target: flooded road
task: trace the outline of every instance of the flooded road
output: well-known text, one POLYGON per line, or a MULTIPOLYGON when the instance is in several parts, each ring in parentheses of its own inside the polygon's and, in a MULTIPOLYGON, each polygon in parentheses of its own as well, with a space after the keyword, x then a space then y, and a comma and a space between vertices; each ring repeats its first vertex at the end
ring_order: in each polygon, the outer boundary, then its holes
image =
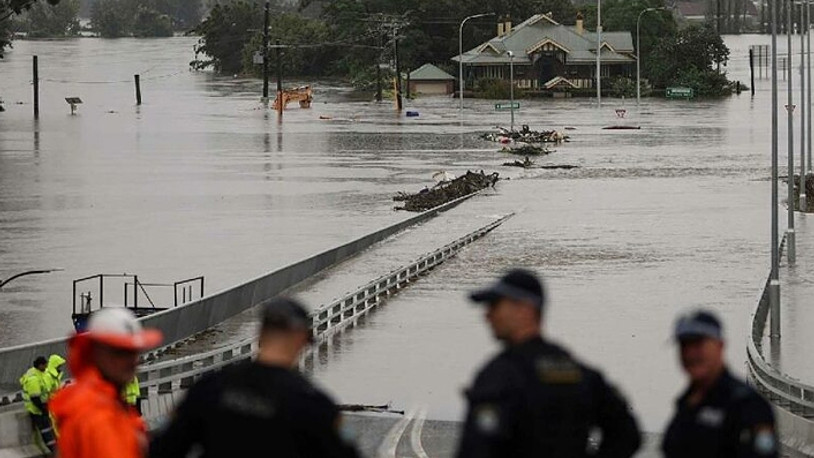
MULTIPOLYGON (((397 118, 390 104, 347 101, 348 90, 337 85, 315 84, 316 100, 312 110, 289 109, 281 123, 258 105, 259 83, 187 71, 194 38, 161 40, 77 40, 66 42, 18 42, 0 66, 0 93, 9 111, 0 115, 0 277, 25 269, 59 267, 65 271, 16 280, 0 292, 0 346, 65 335, 70 328, 71 279, 102 272, 137 272, 144 281, 168 282, 205 274, 209 293, 226 288, 406 217, 393 211, 392 194, 428 185, 434 171, 498 170, 512 179, 409 234, 416 258, 498 215, 516 211, 514 218, 388 303, 361 327, 345 334, 333 357, 314 368, 314 376, 345 403, 429 405, 429 419, 451 420, 461 417, 460 391, 494 347, 477 311, 466 302, 465 293, 511 266, 524 265, 543 273, 551 293, 545 332, 572 347, 577 354, 603 369, 628 394, 646 430, 661 431, 682 383, 668 335, 674 317, 687 307, 706 306, 719 310, 726 323, 731 367, 742 373, 749 319, 768 271, 770 130, 769 80, 758 81, 755 99, 746 94, 716 101, 645 100, 639 110, 631 100, 606 100, 600 111, 591 100, 522 100, 517 122, 537 128, 571 128, 572 141, 539 163, 579 165, 573 170, 517 170, 499 166, 507 159, 475 134, 497 124, 508 125, 509 113, 494 113, 492 101, 467 101, 462 126, 455 101, 445 98, 418 99, 407 106, 421 113, 419 119, 397 118), (30 55, 39 54, 42 82, 41 121, 31 121, 30 55), (145 105, 135 108, 131 78, 140 72, 145 105), (640 131, 604 131, 599 128, 624 122, 643 126, 640 131), (78 116, 70 116, 65 96, 82 97, 78 116), (627 121, 616 120, 617 107, 629 110, 627 121)), ((728 40, 732 50, 731 77, 748 83, 748 45, 766 43, 769 37, 743 36, 728 40)), ((403 249, 401 255, 367 262, 353 277, 370 281, 410 255, 403 249)), ((325 302, 357 285, 303 291, 310 302, 325 302)))

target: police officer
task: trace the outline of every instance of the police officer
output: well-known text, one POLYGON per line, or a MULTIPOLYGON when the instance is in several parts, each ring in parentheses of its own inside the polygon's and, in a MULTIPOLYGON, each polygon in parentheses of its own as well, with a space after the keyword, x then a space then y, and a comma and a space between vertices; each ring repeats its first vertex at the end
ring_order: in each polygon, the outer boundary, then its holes
POLYGON ((50 418, 47 404, 49 392, 48 385, 45 377, 45 373, 48 362, 44 356, 39 356, 34 360, 33 364, 21 378, 20 383, 23 391, 24 405, 29 415, 31 422, 36 434, 41 438, 43 444, 53 453, 56 445, 56 439, 50 418))
POLYGON ((489 288, 471 294, 471 300, 486 305, 486 316, 495 338, 502 342, 505 348, 482 369, 466 394, 469 406, 458 454, 462 458, 513 457, 581 457, 593 452, 609 457, 631 457, 640 446, 640 436, 636 423, 625 401, 604 379, 600 373, 583 365, 562 348, 543 339, 541 335, 541 322, 544 303, 544 291, 538 278, 530 271, 516 269, 509 272, 489 288), (593 444, 588 439, 597 428, 601 433, 601 443, 593 444))
POLYGON ((337 407, 331 400, 295 371, 301 353, 312 341, 311 319, 300 303, 287 299, 275 299, 262 308, 258 355, 254 361, 232 366, 201 380, 190 388, 186 398, 178 407, 169 425, 151 443, 150 456, 154 458, 185 457, 190 450, 199 450, 203 457, 250 456, 352 458, 358 456, 355 448, 344 439, 341 433, 341 417, 337 407))
POLYGON ((675 415, 669 425, 663 440, 662 448, 666 458, 759 457, 778 457, 773 411, 769 403, 751 388, 731 375, 724 363, 724 344, 721 322, 711 312, 699 310, 680 317, 676 323, 674 335, 679 344, 681 364, 688 377, 690 387, 677 399, 675 415))

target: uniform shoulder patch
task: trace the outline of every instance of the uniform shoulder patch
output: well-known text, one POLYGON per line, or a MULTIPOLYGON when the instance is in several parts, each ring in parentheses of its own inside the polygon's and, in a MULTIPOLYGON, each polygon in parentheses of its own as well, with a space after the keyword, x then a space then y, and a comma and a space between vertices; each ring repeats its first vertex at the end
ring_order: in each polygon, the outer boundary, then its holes
POLYGON ((544 356, 535 360, 535 365, 536 373, 540 381, 547 384, 575 384, 581 382, 583 377, 582 370, 578 364, 569 358, 563 357, 556 357, 544 356))

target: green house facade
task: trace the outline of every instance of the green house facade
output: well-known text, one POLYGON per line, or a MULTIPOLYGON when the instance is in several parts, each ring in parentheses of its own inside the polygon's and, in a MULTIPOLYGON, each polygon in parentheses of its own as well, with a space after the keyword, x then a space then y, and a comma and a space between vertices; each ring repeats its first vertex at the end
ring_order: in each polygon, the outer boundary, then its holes
POLYGON ((574 27, 560 24, 547 15, 539 14, 532 17, 513 28, 509 22, 498 24, 498 35, 481 45, 452 58, 456 62, 463 62, 465 79, 470 86, 475 80, 485 78, 510 79, 510 62, 513 66, 516 87, 539 90, 566 90, 570 88, 593 88, 596 76, 596 49, 600 48, 601 72, 602 78, 617 76, 632 77, 635 73, 635 52, 632 36, 629 32, 603 32, 601 46, 597 46, 597 34, 584 29, 581 16, 574 27), (510 57, 510 50, 514 56, 510 57))

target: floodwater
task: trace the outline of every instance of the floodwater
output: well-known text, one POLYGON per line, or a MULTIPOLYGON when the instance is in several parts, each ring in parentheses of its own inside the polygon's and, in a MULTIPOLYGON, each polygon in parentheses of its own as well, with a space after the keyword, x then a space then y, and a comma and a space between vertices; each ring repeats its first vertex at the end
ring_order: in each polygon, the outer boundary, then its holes
MULTIPOLYGON (((544 275, 551 296, 544 331, 602 370, 628 395, 646 431, 660 431, 672 410, 672 400, 683 384, 668 333, 677 313, 699 305, 719 311, 728 330, 730 366, 742 374, 748 324, 769 267, 770 82, 759 79, 755 98, 746 93, 723 100, 670 101, 645 99, 638 110, 634 101, 607 99, 599 110, 591 99, 522 101, 517 123, 539 128, 571 128, 572 141, 539 163, 580 165, 576 170, 518 170, 499 166, 507 159, 475 133, 509 121, 509 113, 496 113, 490 101, 467 101, 461 126, 455 101, 445 98, 419 99, 408 104, 420 118, 398 118, 389 104, 352 101, 348 89, 333 83, 315 83, 316 99, 312 109, 289 108, 281 122, 259 105, 260 82, 188 72, 194 38, 19 42, 0 64, 0 92, 8 111, 0 115, 0 278, 31 268, 62 268, 61 272, 18 279, 0 291, 0 346, 65 335, 70 329, 71 280, 98 273, 138 273, 142 282, 165 283, 204 274, 208 292, 218 291, 406 217, 393 210, 392 194, 427 186, 434 171, 496 170, 513 179, 392 241, 348 264, 346 288, 335 280, 300 291, 311 303, 325 302, 508 212, 518 215, 389 302, 362 326, 344 334, 331 357, 314 367, 314 376, 344 403, 428 405, 430 419, 459 419, 462 412, 460 391, 489 354, 495 351, 479 311, 467 303, 465 294, 511 266, 529 266, 544 275), (30 71, 32 54, 40 56, 41 120, 32 121, 30 71), (141 73, 144 106, 135 107, 132 74, 141 73), (599 128, 620 123, 642 125, 639 131, 604 131, 599 128), (63 98, 78 95, 84 102, 73 117, 63 98), (615 119, 617 107, 629 110, 626 120, 615 119)), ((767 36, 740 36, 727 39, 732 50, 731 77, 748 83, 748 45, 768 43, 767 36)), ((121 298, 121 288, 105 293, 114 302, 121 298)), ((152 296, 159 303, 167 294, 158 286, 152 296)), ((785 164, 785 134, 781 131, 781 164, 785 164)))

